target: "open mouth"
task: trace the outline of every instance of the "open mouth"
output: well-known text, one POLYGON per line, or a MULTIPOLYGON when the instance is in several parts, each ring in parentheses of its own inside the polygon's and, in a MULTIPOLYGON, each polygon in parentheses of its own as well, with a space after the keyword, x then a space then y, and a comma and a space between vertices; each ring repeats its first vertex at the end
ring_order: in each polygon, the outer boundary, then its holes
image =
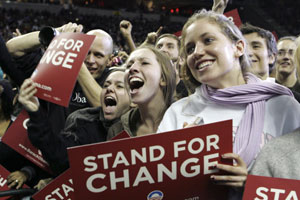
POLYGON ((290 65, 290 63, 288 62, 282 62, 281 65, 287 66, 285 65, 290 65))
POLYGON ((117 105, 117 101, 115 100, 116 99, 110 96, 107 96, 106 98, 105 96, 104 103, 106 106, 107 107, 112 106, 116 106, 117 105))
POLYGON ((97 70, 97 68, 87 67, 87 69, 88 69, 90 73, 95 73, 97 70))
POLYGON ((196 69, 199 70, 203 69, 204 68, 208 67, 213 64, 214 61, 209 60, 211 61, 197 62, 196 65, 196 69))
POLYGON ((129 80, 129 86, 131 91, 137 90, 143 86, 144 85, 144 81, 142 79, 135 77, 131 78, 129 80))

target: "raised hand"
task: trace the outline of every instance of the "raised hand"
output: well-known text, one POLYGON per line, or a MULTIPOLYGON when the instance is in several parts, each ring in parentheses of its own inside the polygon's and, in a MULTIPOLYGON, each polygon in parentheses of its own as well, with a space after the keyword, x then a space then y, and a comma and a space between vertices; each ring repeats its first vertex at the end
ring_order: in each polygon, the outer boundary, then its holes
POLYGON ((217 12, 215 13, 223 14, 225 9, 226 9, 227 5, 229 0, 214 0, 213 7, 212 6, 212 11, 217 12))
POLYGON ((84 27, 80 24, 81 25, 77 25, 76 23, 69 22, 69 23, 55 29, 58 31, 62 33, 63 32, 82 32, 83 28, 84 27))
POLYGON ((26 79, 23 83, 20 89, 19 93, 18 100, 24 107, 27 111, 32 112, 36 112, 39 108, 39 103, 38 98, 33 95, 37 92, 37 90, 32 79, 26 79))
POLYGON ((155 32, 148 33, 146 40, 147 43, 155 45, 153 44, 155 44, 157 39, 160 35, 163 28, 161 25, 158 30, 155 32))
POLYGON ((13 37, 17 37, 21 35, 22 35, 19 29, 17 28, 16 28, 14 33, 13 31, 13 37))
POLYGON ((129 22, 131 21, 123 20, 120 22, 120 30, 123 36, 123 37, 127 37, 131 36, 132 26, 133 25, 129 22))

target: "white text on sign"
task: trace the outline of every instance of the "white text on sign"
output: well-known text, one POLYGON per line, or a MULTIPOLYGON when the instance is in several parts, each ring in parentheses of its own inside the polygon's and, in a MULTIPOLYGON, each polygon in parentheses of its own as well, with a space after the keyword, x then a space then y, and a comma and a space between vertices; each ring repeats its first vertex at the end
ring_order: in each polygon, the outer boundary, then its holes
POLYGON ((80 49, 84 44, 85 43, 81 40, 77 40, 64 38, 59 39, 61 40, 54 39, 50 44, 46 52, 42 58, 40 62, 41 64, 44 63, 48 64, 50 63, 54 65, 55 66, 61 66, 65 68, 72 69, 72 64, 76 61, 74 60, 78 55, 79 52, 80 54, 80 49))
POLYGON ((157 163, 155 172, 148 170, 147 166, 141 166, 136 174, 132 175, 129 169, 124 169, 120 172, 119 170, 113 170, 120 166, 127 167, 136 165, 141 162, 144 165, 148 163, 161 161, 166 155, 170 155, 162 145, 155 145, 138 149, 130 149, 129 152, 118 151, 115 155, 111 153, 98 154, 97 156, 87 156, 83 161, 85 166, 84 171, 93 173, 98 170, 98 168, 105 170, 110 170, 109 173, 97 173, 92 175, 87 179, 86 184, 87 189, 94 193, 100 193, 109 190, 117 190, 117 184, 122 184, 124 188, 137 187, 140 183, 145 182, 152 184, 163 182, 166 177, 172 180, 176 180, 180 176, 188 178, 194 177, 200 174, 211 174, 217 172, 218 170, 212 167, 217 164, 216 160, 219 156, 219 153, 208 153, 220 149, 218 145, 219 139, 219 135, 208 135, 205 139, 201 138, 194 138, 190 141, 184 140, 177 141, 173 143, 173 161, 168 165, 157 163), (184 153, 188 153, 194 156, 189 158, 181 162, 176 161, 179 156, 184 153), (97 188, 94 183, 102 181, 104 184, 97 188), (200 153, 204 154, 202 164, 198 156, 200 153), (110 180, 106 180, 108 176, 110 180))
POLYGON ((292 190, 291 191, 287 191, 283 189, 269 188, 271 189, 264 187, 261 187, 257 188, 256 192, 257 198, 256 196, 255 200, 272 200, 270 199, 268 193, 274 193, 271 195, 274 195, 274 200, 282 200, 280 199, 289 200, 298 200, 298 197, 296 191, 292 190), (259 197, 261 198, 258 198, 259 197))

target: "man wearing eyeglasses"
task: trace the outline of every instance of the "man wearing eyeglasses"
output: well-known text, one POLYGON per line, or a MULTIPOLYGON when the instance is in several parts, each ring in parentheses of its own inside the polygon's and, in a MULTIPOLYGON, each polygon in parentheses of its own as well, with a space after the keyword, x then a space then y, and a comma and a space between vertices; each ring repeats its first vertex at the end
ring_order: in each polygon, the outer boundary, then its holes
POLYGON ((284 37, 280 38, 277 44, 278 51, 276 63, 276 82, 287 87, 292 90, 298 92, 300 92, 300 85, 297 79, 296 72, 296 64, 294 61, 294 56, 297 46, 295 41, 296 37, 290 36, 286 36, 288 37, 284 37))

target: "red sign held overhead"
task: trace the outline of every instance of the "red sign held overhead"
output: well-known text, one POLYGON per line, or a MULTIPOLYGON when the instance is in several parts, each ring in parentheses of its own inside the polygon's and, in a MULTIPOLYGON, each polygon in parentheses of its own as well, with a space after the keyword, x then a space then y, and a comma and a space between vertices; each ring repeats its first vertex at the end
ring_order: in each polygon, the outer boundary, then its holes
POLYGON ((72 172, 76 199, 87 199, 91 200, 102 199, 111 200, 122 199, 125 197, 134 197, 134 199, 150 199, 156 197, 167 199, 222 199, 226 194, 227 187, 217 186, 211 182, 210 177, 213 174, 217 174, 219 170, 212 168, 216 163, 221 162, 221 155, 224 153, 232 152, 232 121, 225 121, 216 123, 189 128, 158 134, 153 134, 145 136, 106 142, 69 148, 68 151, 70 164, 70 168, 72 172))
POLYGON ((240 27, 242 24, 242 22, 238 12, 238 9, 233 9, 235 10, 232 10, 228 12, 224 13, 225 16, 232 20, 237 27, 240 27))
POLYGON ((278 36, 276 32, 274 31, 272 31, 272 33, 274 36, 276 41, 278 41, 278 36))
MULTIPOLYGON (((234 10, 229 11, 223 14, 227 17, 234 22, 234 24, 238 27, 240 27, 242 24, 242 22, 238 12, 238 9, 234 9, 234 10)), ((178 37, 180 37, 182 33, 181 29, 180 31, 178 31, 174 33, 172 33, 178 37)))
POLYGON ((246 183, 245 188, 243 199, 244 200, 254 199, 285 200, 296 200, 300 199, 300 181, 298 180, 287 179, 279 178, 266 177, 260 176, 248 175, 246 183))
POLYGON ((180 37, 182 33, 182 31, 177 31, 179 32, 175 32, 174 35, 178 37, 180 37))
POLYGON ((42 169, 50 173, 52 173, 48 164, 43 158, 41 153, 39 149, 32 145, 28 137, 27 129, 27 125, 26 125, 29 120, 29 116, 25 110, 23 110, 18 116, 17 118, 8 129, 2 138, 2 142, 6 144, 13 149, 32 162, 42 169))
POLYGON ((62 33, 55 37, 49 45, 46 51, 41 59, 39 64, 36 69, 33 73, 31 78, 32 78, 36 85, 38 90, 36 96, 42 99, 67 107, 76 81, 77 76, 79 72, 81 66, 94 40, 95 36, 93 35, 88 35, 80 33, 62 33))

